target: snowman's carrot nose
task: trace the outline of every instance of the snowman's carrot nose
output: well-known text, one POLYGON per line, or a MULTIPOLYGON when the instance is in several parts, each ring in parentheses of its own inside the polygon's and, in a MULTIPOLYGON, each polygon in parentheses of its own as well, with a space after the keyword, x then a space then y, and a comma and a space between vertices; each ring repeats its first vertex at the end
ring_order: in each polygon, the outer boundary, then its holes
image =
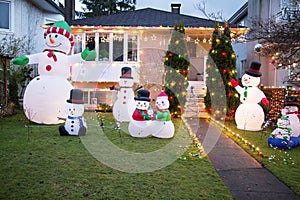
POLYGON ((53 44, 55 43, 55 40, 51 38, 50 39, 50 43, 53 44))

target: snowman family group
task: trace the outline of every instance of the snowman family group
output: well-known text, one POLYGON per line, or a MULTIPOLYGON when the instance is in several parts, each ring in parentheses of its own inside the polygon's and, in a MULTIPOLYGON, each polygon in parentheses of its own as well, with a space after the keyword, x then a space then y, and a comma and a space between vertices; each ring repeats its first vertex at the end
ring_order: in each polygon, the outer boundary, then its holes
POLYGON ((172 138, 174 135, 174 125, 172 121, 171 122, 171 117, 170 113, 168 109, 169 105, 168 97, 163 90, 157 97, 155 104, 157 111, 154 113, 150 105, 150 92, 147 90, 139 90, 137 97, 134 98, 136 107, 129 124, 128 129, 131 136, 136 137, 146 137, 153 136, 159 138, 172 138))
MULTIPOLYGON (((231 83, 235 88, 240 95, 240 101, 241 103, 238 107, 235 114, 235 120, 238 129, 245 130, 254 131, 258 131, 262 130, 262 126, 265 119, 264 112, 262 108, 258 103, 262 102, 264 105, 268 106, 269 102, 264 94, 258 87, 262 75, 260 71, 261 63, 254 60, 249 68, 245 72, 241 79, 242 86, 239 85, 238 81, 234 80, 235 79, 231 80, 231 83)), ((298 106, 300 105, 296 102, 295 97, 288 97, 285 106, 282 110, 282 116, 277 123, 278 127, 272 132, 270 137, 268 137, 268 144, 271 146, 281 148, 291 148, 296 146, 300 146, 300 118, 298 112, 298 106)))
POLYGON ((73 135, 84 134, 86 126, 81 117, 84 109, 82 99, 82 93, 73 87, 68 80, 70 77, 71 65, 91 59, 95 59, 96 55, 96 51, 91 51, 87 48, 82 52, 78 54, 69 55, 74 45, 74 37, 72 34, 70 26, 64 21, 57 21, 44 32, 44 50, 40 53, 18 57, 13 60, 13 63, 17 65, 38 64, 38 71, 39 75, 29 82, 24 93, 23 106, 26 117, 31 121, 41 124, 58 124, 64 122, 66 119, 66 127, 64 131, 60 128, 61 135, 73 135))
POLYGON ((129 67, 123 67, 121 70, 121 74, 119 84, 120 88, 118 88, 117 98, 113 106, 113 115, 116 120, 120 122, 129 122, 128 131, 132 137, 140 137, 140 138, 153 136, 159 138, 172 138, 174 135, 174 125, 171 120, 171 116, 169 110, 168 111, 170 105, 167 94, 163 91, 158 95, 155 104, 157 110, 154 114, 152 107, 150 105, 151 100, 150 98, 150 92, 147 90, 141 90, 143 89, 137 91, 137 96, 135 96, 133 88, 134 83, 132 75, 132 69, 129 67))
POLYGON ((284 108, 281 111, 281 116, 282 117, 277 120, 277 128, 273 130, 269 137, 268 138, 268 144, 273 147, 276 147, 282 149, 286 149, 293 148, 299 146, 300 146, 300 115, 298 112, 298 108, 300 105, 297 101, 297 98, 294 96, 287 96, 284 104, 284 108))

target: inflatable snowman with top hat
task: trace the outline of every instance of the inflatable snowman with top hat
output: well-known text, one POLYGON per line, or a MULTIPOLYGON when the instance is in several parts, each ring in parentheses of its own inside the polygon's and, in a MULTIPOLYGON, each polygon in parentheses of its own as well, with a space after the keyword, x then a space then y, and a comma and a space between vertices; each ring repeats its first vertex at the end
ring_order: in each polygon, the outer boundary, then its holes
POLYGON ((128 122, 132 119, 132 115, 135 109, 134 92, 132 88, 134 83, 133 78, 131 75, 131 68, 129 67, 123 67, 121 70, 121 74, 119 84, 120 87, 117 95, 117 99, 114 104, 113 109, 113 115, 116 120, 122 122, 128 122))
POLYGON ((70 66, 81 61, 89 59, 94 59, 96 55, 95 51, 89 51, 89 49, 85 49, 81 54, 68 55, 74 45, 74 36, 72 35, 70 26, 64 21, 58 21, 47 29, 44 34, 45 43, 43 52, 35 54, 17 57, 12 62, 17 65, 38 64, 38 70, 39 76, 35 77, 27 86, 24 94, 23 103, 23 108, 28 119, 34 122, 42 124, 57 124, 62 122, 61 118, 65 118, 66 116, 64 112, 64 103, 67 98, 70 91, 73 87, 67 79, 70 78, 70 66))
POLYGON ((150 92, 147 90, 138 90, 138 96, 134 98, 136 107, 132 115, 132 119, 130 121, 128 128, 130 135, 134 137, 146 137, 151 136, 153 132, 152 123, 153 113, 151 112, 150 101, 150 92))
POLYGON ((65 108, 65 110, 67 114, 68 115, 66 119, 65 126, 61 126, 59 127, 59 131, 61 136, 72 135, 77 135, 82 136, 86 135, 86 131, 87 127, 83 117, 82 116, 84 112, 83 97, 83 93, 81 90, 77 89, 72 89, 70 92, 70 99, 66 100, 67 104, 65 108))
POLYGON ((158 95, 158 96, 155 104, 157 109, 156 114, 156 120, 154 121, 152 126, 154 131, 156 131, 152 134, 154 137, 163 138, 172 138, 174 135, 174 125, 171 119, 170 111, 168 110, 170 105, 167 94, 163 91, 158 95))
POLYGON ((264 121, 264 112, 262 108, 258 103, 261 102, 267 106, 270 104, 263 92, 257 87, 260 82, 261 72, 259 71, 262 63, 254 61, 251 64, 250 68, 246 70, 244 75, 242 77, 242 83, 243 87, 239 86, 238 81, 234 80, 231 80, 231 83, 235 88, 240 95, 240 100, 241 104, 238 107, 235 114, 235 119, 237 126, 237 128, 242 130, 257 131, 261 130, 261 127, 264 121))

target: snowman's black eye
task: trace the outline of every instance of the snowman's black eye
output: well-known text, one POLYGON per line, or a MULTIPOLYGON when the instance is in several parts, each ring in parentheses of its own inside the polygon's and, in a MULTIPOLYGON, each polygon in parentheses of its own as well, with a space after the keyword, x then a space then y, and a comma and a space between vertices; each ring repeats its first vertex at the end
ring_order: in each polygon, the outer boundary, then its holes
POLYGON ((71 109, 68 110, 71 111, 71 109))
POLYGON ((55 37, 56 38, 59 36, 56 34, 55 37))
POLYGON ((163 104, 164 102, 165 101, 160 102, 163 104))

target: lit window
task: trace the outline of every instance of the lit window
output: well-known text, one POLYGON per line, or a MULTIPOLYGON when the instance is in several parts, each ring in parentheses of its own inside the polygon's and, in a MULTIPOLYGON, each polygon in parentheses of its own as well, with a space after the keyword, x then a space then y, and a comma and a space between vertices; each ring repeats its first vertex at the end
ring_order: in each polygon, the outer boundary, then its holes
POLYGON ((124 44, 124 35, 122 34, 114 34, 113 37, 113 61, 123 61, 124 59, 123 60, 124 44))
POLYGON ((127 60, 130 61, 137 61, 137 36, 135 35, 129 35, 128 38, 128 53, 127 57, 128 56, 127 60))
POLYGON ((109 61, 109 47, 110 41, 109 34, 105 33, 101 34, 100 32, 99 37, 99 61, 109 61))
POLYGON ((74 54, 81 53, 82 51, 82 35, 74 35, 75 40, 74 47, 74 54))

